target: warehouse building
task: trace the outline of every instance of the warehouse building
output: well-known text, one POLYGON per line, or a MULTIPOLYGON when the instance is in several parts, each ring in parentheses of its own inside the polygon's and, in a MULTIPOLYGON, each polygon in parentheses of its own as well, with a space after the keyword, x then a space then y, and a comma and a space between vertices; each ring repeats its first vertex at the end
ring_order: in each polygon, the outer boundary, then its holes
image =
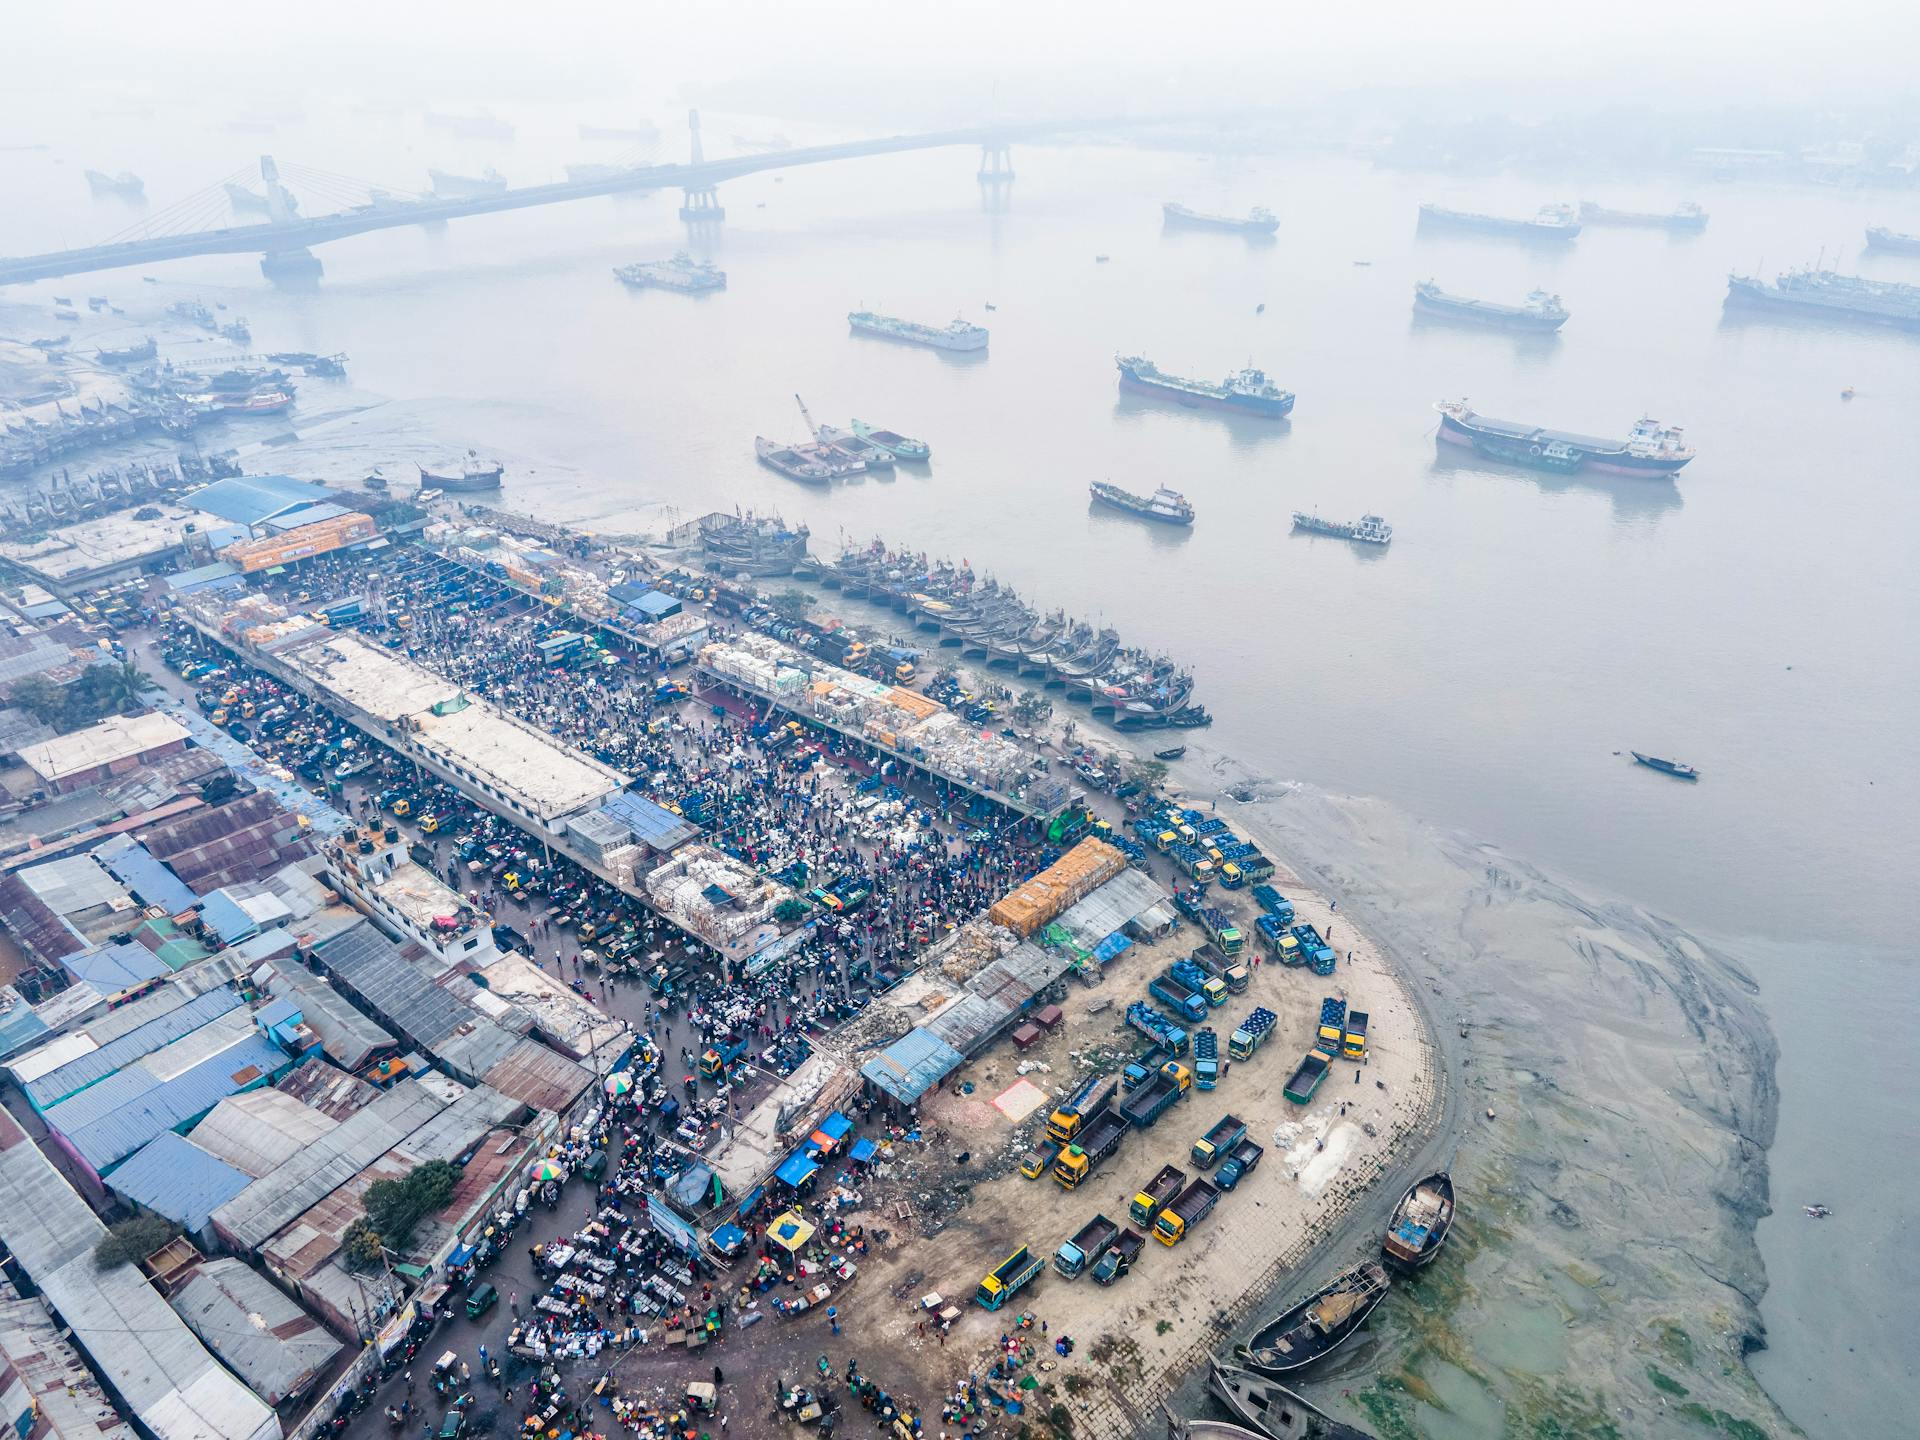
POLYGON ((21 761, 36 774, 49 792, 62 793, 84 787, 139 768, 187 748, 188 730, 168 715, 150 712, 131 716, 114 716, 69 734, 24 745, 19 751, 21 761))

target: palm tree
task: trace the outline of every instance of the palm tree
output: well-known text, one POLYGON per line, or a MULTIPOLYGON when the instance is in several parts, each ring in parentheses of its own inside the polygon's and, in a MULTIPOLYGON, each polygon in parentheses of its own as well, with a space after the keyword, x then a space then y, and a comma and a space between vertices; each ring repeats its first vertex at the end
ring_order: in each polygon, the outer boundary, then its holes
POLYGON ((137 707, 146 693, 158 688, 156 681, 131 660, 126 660, 104 672, 98 685, 98 693, 102 702, 113 712, 124 712, 137 707))

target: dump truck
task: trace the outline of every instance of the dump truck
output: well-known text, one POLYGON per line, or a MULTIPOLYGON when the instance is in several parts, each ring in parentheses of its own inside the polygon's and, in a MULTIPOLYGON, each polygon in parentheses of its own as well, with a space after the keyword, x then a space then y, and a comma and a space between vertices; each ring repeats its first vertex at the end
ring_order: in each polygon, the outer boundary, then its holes
POLYGON ((1034 1179, 1048 1172, 1058 1157, 1062 1146, 1050 1139, 1044 1139, 1024 1157, 1020 1166, 1020 1172, 1025 1178, 1034 1179))
POLYGON ((1191 1021, 1205 1020, 1208 1010, 1206 999, 1198 989, 1180 980, 1170 968, 1149 984, 1149 994, 1167 1004, 1176 1013, 1191 1021))
POLYGON ((1092 1270, 1093 1279, 1102 1286, 1110 1285, 1128 1273, 1144 1246, 1145 1236, 1129 1228, 1123 1230, 1092 1270))
POLYGON ((1275 1012, 1265 1007, 1257 1007, 1229 1037, 1228 1045, 1229 1055, 1234 1059, 1249 1059, 1278 1023, 1275 1012))
POLYGON ((1182 843, 1172 845, 1167 853, 1177 867, 1191 879, 1201 882, 1211 879, 1214 872, 1213 862, 1203 851, 1192 845, 1182 843))
POLYGON ((1195 1086, 1203 1091, 1216 1088, 1221 1072, 1216 1031, 1209 1027, 1200 1029, 1193 1037, 1193 1073, 1195 1086))
POLYGON ((1364 1062, 1366 1056, 1366 1046, 1369 1017, 1367 1012, 1350 1010, 1346 1016, 1341 1054, 1345 1058, 1364 1062))
POLYGON ((1336 954, 1310 923, 1292 927, 1290 934, 1298 942, 1305 959, 1317 975, 1325 975, 1333 973, 1337 958, 1336 954))
POLYGON ((1217 1007, 1226 1003, 1229 993, 1224 981, 1214 977, 1193 958, 1173 963, 1169 971, 1176 979, 1201 993, 1209 1007, 1217 1007))
POLYGON ((1244 1138, 1232 1148, 1216 1176, 1216 1184, 1223 1193, 1231 1190, 1257 1167, 1264 1153, 1264 1148, 1250 1138, 1244 1138))
POLYGON ((1127 1025, 1147 1037, 1152 1044, 1176 1058, 1185 1054, 1188 1046, 1187 1032, 1170 1021, 1153 1007, 1145 1002, 1133 1002, 1124 1014, 1127 1025))
POLYGON ((1251 975, 1250 966, 1242 959, 1229 960, 1220 956, 1209 947, 1200 947, 1189 957, 1206 975, 1224 984, 1228 992, 1235 994, 1244 993, 1249 987, 1251 975))
POLYGON ((1098 1214, 1067 1241, 1062 1243, 1053 1258, 1054 1268, 1066 1278, 1076 1278, 1090 1265, 1095 1264, 1118 1236, 1120 1227, 1102 1214, 1098 1214))
POLYGON ((1044 1266, 1042 1258, 1031 1253, 1028 1247, 1022 1246, 985 1277, 978 1287, 975 1298, 986 1310, 997 1310, 1013 1295, 1036 1276, 1044 1266))
POLYGON ((1191 1084, 1191 1074, 1185 1067, 1173 1062, 1166 1062, 1148 1082, 1135 1089, 1117 1109, 1127 1123, 1137 1128, 1149 1127, 1186 1092, 1191 1084))
POLYGON ((1150 1229, 1161 1211, 1179 1195, 1186 1183, 1184 1172, 1176 1166, 1166 1164, 1131 1201, 1129 1211, 1131 1220, 1144 1230, 1150 1229))
POLYGON ((1250 893, 1254 900, 1266 914, 1274 917, 1283 924, 1292 924, 1296 917, 1295 906, 1273 887, 1264 884, 1255 886, 1250 893))
POLYGON ((1117 1088, 1115 1080, 1107 1076, 1097 1076, 1091 1079, 1062 1105, 1051 1113, 1047 1125, 1047 1136, 1063 1144, 1072 1141, 1086 1124, 1111 1103, 1117 1088))
POLYGON ((1282 1091, 1288 1100, 1301 1105, 1309 1103, 1330 1069, 1328 1057, 1317 1050, 1310 1050, 1304 1056, 1282 1091))
POLYGON ((1099 1164, 1115 1150, 1128 1131, 1128 1121, 1118 1112, 1110 1108, 1094 1118, 1081 1133, 1080 1138, 1063 1152, 1054 1164, 1053 1173, 1057 1183, 1068 1189, 1075 1188, 1092 1174, 1099 1164))
POLYGON ((1344 1027, 1347 1009, 1346 1000, 1333 997, 1323 998, 1316 1033, 1315 1048, 1332 1058, 1340 1053, 1344 1039, 1344 1027))
POLYGON ((1194 1143, 1191 1149, 1191 1159, 1203 1170, 1211 1168, 1246 1136, 1246 1123, 1230 1114, 1224 1116, 1202 1137, 1194 1143))
POLYGON ((1209 1213, 1217 1201, 1220 1193, 1217 1187, 1205 1178, 1195 1178, 1182 1192, 1156 1219, 1153 1232, 1155 1238, 1168 1247, 1178 1244, 1185 1234, 1209 1213))
POLYGON ((1289 967, 1305 963, 1305 957, 1299 942, 1289 930, 1290 915, 1287 920, 1273 914, 1262 914, 1255 922, 1256 933, 1278 963, 1289 967))
POLYGON ((1244 936, 1230 915, 1219 907, 1205 906, 1200 910, 1197 920, 1212 945, 1224 956, 1230 958, 1238 954, 1243 947, 1244 936))

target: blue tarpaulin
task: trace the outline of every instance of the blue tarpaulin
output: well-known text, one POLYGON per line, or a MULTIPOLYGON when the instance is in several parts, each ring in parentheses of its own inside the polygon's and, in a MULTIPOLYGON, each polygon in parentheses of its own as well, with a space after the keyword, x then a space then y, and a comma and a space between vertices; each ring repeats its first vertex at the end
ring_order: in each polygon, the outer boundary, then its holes
POLYGON ((802 1150, 791 1154, 775 1172, 775 1177, 784 1184, 796 1189, 812 1178, 821 1166, 806 1151, 802 1150))
POLYGON ((710 1238, 714 1247, 724 1255, 730 1258, 739 1252, 746 1242, 746 1234, 739 1226, 729 1223, 716 1229, 710 1238))
POLYGON ((1116 958, 1132 946, 1133 941, 1123 933, 1115 932, 1102 941, 1095 949, 1094 954, 1099 961, 1104 964, 1116 958))
POLYGON ((849 1160, 858 1163, 865 1163, 871 1161, 878 1152, 878 1147, 872 1139, 864 1137, 855 1142, 849 1153, 849 1160))

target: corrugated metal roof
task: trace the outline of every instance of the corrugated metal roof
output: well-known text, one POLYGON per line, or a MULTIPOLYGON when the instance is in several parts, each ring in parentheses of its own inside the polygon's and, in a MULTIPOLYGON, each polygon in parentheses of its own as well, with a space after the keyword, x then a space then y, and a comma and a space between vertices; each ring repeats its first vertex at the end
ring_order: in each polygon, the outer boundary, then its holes
POLYGON ((0 914, 4 914, 9 928, 41 958, 50 962, 87 944, 86 937, 47 906, 18 873, 0 875, 0 914))
POLYGON ((337 1121, 343 1121, 375 1100, 381 1092, 366 1081, 331 1064, 321 1057, 310 1056, 274 1088, 337 1121))
POLYGON ((105 943, 60 956, 58 964, 77 980, 92 984, 100 993, 109 995, 173 973, 166 962, 153 952, 136 943, 105 943))
POLYGON ((965 1058, 960 1052, 924 1029, 915 1029, 862 1065, 861 1074, 878 1088, 903 1103, 915 1103, 962 1064, 965 1058))
POLYGON ((376 1012, 414 1044, 430 1049, 464 1023, 478 1018, 476 1011, 433 983, 425 974, 402 958, 399 949, 369 922, 359 925, 323 945, 315 952, 320 962, 376 1012))
POLYGON ((262 522, 264 528, 277 534, 302 526, 340 517, 352 513, 342 506, 328 501, 321 501, 306 505, 271 516, 262 522))
POLYGON ((599 808, 599 813, 608 815, 627 826, 636 838, 657 852, 665 853, 698 837, 699 829, 677 814, 640 795, 630 792, 623 792, 607 799, 599 808))
POLYGON ((193 1331, 262 1398, 274 1405, 301 1391, 317 1376, 329 1368, 343 1347, 310 1315, 265 1278, 238 1259, 223 1258, 204 1261, 168 1302, 193 1331))
POLYGON ((454 1161, 469 1151, 489 1130, 520 1115, 524 1104, 483 1084, 470 1089, 452 1104, 425 1121, 401 1141, 395 1150, 417 1162, 436 1160, 454 1161))
POLYGON ((232 944, 252 936, 259 929, 257 921, 223 888, 214 891, 205 897, 202 913, 202 921, 216 933, 224 944, 232 944))
POLYGON ((121 834, 93 847, 92 855, 132 892, 142 904, 162 907, 172 916, 193 908, 197 901, 195 894, 148 852, 144 846, 130 835, 121 834))
POLYGON ((971 1055, 987 1044, 1012 1018, 1016 1011, 978 994, 968 992, 957 996, 920 1027, 941 1040, 963 1055, 971 1055))
POLYGON ((453 1072, 477 1083, 485 1073, 511 1053, 521 1037, 486 1018, 477 1016, 430 1048, 433 1054, 453 1072))
POLYGON ((190 1233, 204 1228, 212 1211, 252 1183, 253 1177, 200 1148, 172 1131, 162 1133, 114 1170, 108 1185, 126 1199, 181 1224, 190 1233))
POLYGON ((180 571, 164 577, 165 582, 169 589, 176 593, 186 593, 216 585, 221 581, 241 578, 241 573, 237 567, 226 561, 219 561, 180 571))
POLYGON ((231 988, 223 986, 192 999, 79 1057, 66 1062, 25 1083, 24 1089, 36 1107, 42 1111, 138 1060, 180 1040, 242 1005, 239 995, 231 988))
POLYGON ((232 477, 215 481, 186 496, 185 503, 197 510, 237 524, 251 526, 295 506, 330 500, 331 492, 319 485, 285 476, 268 475, 232 477))
POLYGON ((319 1037, 326 1056, 345 1070, 358 1071, 382 1050, 396 1048, 396 1037, 360 1012, 329 983, 294 962, 272 965, 265 981, 270 994, 283 995, 299 1005, 306 1025, 319 1037))
POLYGON ((65 916, 118 901, 129 901, 126 889, 89 854, 74 854, 20 870, 18 874, 29 889, 57 914, 65 916))
POLYGON ((102 1175, 161 1133, 189 1124, 205 1114, 227 1095, 268 1081, 291 1063, 285 1053, 259 1035, 251 1033, 232 1046, 171 1079, 126 1096, 118 1106, 71 1128, 54 1117, 68 1105, 81 1105, 97 1095, 112 1090, 123 1077, 146 1074, 132 1067, 47 1112, 48 1121, 64 1134, 81 1157, 102 1175))
POLYGON ((13 986, 0 987, 0 1060, 4 1060, 37 1043, 50 1032, 50 1026, 35 1011, 13 986))
POLYGON ((79 1255, 87 1257, 106 1228, 7 1112, 0 1108, 0 1236, 17 1262, 36 1283, 79 1255))
POLYGON ((398 1143, 441 1109, 444 1103, 416 1081, 404 1080, 340 1124, 332 1133, 295 1155, 215 1212, 214 1223, 239 1250, 256 1250, 271 1236, 398 1143))
POLYGON ((340 1122, 278 1089, 266 1088, 225 1098, 187 1136, 197 1147, 258 1180, 306 1148, 336 1130, 340 1122))
MULTIPOLYGON (((0 1365, 10 1369, 26 1391, 22 1404, 30 1401, 36 1421, 30 1434, 50 1440, 139 1440, 132 1426, 118 1419, 115 1407, 75 1349, 61 1335, 40 1299, 20 1299, 15 1289, 0 1276, 0 1365)), ((22 1397, 9 1385, 12 1398, 22 1397)))
POLYGON ((1090 949, 1156 905, 1169 899, 1167 892, 1142 871, 1128 867, 1057 917, 1055 923, 1062 925, 1081 947, 1090 949))
POLYGON ((523 1037, 510 1052, 483 1076, 485 1083, 496 1090, 536 1109, 564 1115, 594 1081, 594 1075, 584 1067, 533 1039, 523 1037))

